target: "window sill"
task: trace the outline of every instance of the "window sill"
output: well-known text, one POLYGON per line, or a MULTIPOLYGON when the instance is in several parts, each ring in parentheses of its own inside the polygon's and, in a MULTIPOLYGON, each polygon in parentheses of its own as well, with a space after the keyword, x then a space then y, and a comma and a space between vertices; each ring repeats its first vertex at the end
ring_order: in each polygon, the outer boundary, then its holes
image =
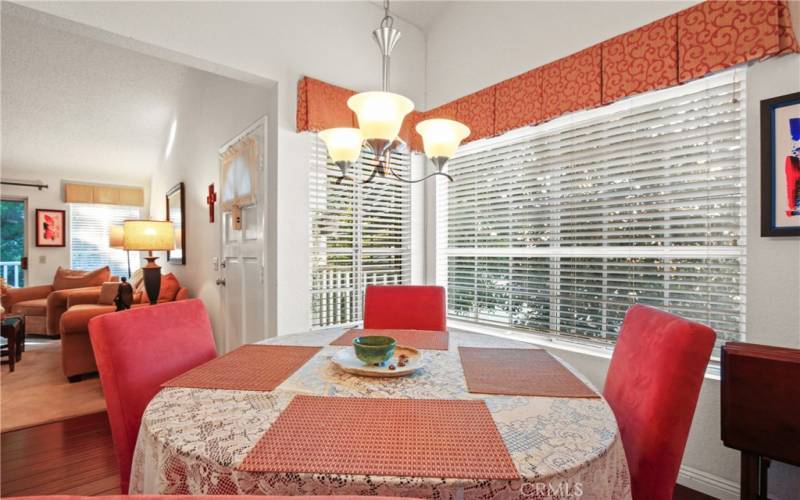
MULTIPOLYGON (((483 334, 520 341, 540 347, 566 351, 610 360, 613 352, 613 346, 604 346, 589 342, 581 342, 577 340, 567 340, 535 333, 522 333, 507 329, 449 319, 448 326, 454 329, 483 334)), ((706 369, 704 379, 720 381, 720 368, 719 361, 713 358, 706 369)))

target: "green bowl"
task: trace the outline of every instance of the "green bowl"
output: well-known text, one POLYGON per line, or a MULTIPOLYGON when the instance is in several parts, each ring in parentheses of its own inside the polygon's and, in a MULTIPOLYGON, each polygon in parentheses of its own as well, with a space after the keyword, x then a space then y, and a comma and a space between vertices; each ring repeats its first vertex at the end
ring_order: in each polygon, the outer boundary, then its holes
POLYGON ((353 339, 353 344, 356 356, 360 360, 366 364, 375 364, 379 365, 392 357, 394 353, 396 345, 395 339, 387 336, 361 336, 353 339))

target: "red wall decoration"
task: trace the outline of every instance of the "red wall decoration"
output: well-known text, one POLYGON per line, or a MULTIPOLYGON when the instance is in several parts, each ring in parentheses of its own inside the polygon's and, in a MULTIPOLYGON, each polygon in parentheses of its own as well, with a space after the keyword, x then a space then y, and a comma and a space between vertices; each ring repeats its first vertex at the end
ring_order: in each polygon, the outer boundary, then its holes
MULTIPOLYGON (((409 114, 400 135, 414 151, 422 151, 421 137, 413 129, 419 121, 429 118, 451 118, 465 123, 472 130, 467 142, 500 134, 522 126, 536 124, 567 113, 603 105, 631 95, 675 85, 746 62, 792 52, 800 52, 800 46, 792 29, 788 6, 785 0, 709 0, 672 15, 428 111, 409 114)), ((298 84, 297 131, 315 131, 338 126, 357 126, 357 121, 345 102, 355 92, 304 76, 298 84)))

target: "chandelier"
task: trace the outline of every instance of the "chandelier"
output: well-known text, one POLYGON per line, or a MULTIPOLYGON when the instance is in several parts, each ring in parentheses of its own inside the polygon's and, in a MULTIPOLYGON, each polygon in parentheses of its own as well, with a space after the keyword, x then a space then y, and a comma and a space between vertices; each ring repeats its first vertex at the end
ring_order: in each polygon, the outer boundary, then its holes
POLYGON ((384 16, 379 27, 372 32, 382 55, 382 91, 372 91, 356 94, 348 99, 347 106, 357 115, 359 128, 333 128, 320 131, 319 136, 325 144, 329 155, 334 164, 340 168, 341 174, 336 183, 349 179, 348 171, 358 159, 365 144, 378 162, 364 183, 369 183, 377 176, 384 177, 388 174, 400 181, 408 183, 420 182, 439 174, 453 181, 452 177, 443 170, 448 160, 453 156, 461 142, 471 132, 467 126, 457 121, 446 119, 431 119, 420 121, 416 126, 416 130, 422 137, 425 154, 436 167, 437 171, 415 180, 405 178, 396 173, 391 165, 390 159, 393 152, 405 152, 409 149, 399 135, 404 119, 414 108, 414 103, 405 96, 389 92, 390 59, 391 53, 401 36, 401 32, 393 27, 393 19, 389 13, 389 0, 384 0, 384 16))

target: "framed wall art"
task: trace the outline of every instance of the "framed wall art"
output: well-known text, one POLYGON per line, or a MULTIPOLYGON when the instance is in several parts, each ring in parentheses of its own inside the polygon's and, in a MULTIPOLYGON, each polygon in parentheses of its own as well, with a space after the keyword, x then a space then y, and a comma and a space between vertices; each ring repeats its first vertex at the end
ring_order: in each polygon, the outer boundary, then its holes
POLYGON ((761 101, 761 151, 762 155, 761 190, 761 235, 765 237, 784 236, 800 236, 800 92, 790 94, 761 101))
POLYGON ((167 252, 167 259, 169 263, 186 265, 186 230, 185 203, 184 184, 181 182, 168 191, 166 195, 166 210, 167 220, 173 223, 175 234, 175 249, 167 252))
POLYGON ((35 213, 36 233, 36 247, 64 247, 66 238, 66 219, 64 210, 36 209, 35 213))

